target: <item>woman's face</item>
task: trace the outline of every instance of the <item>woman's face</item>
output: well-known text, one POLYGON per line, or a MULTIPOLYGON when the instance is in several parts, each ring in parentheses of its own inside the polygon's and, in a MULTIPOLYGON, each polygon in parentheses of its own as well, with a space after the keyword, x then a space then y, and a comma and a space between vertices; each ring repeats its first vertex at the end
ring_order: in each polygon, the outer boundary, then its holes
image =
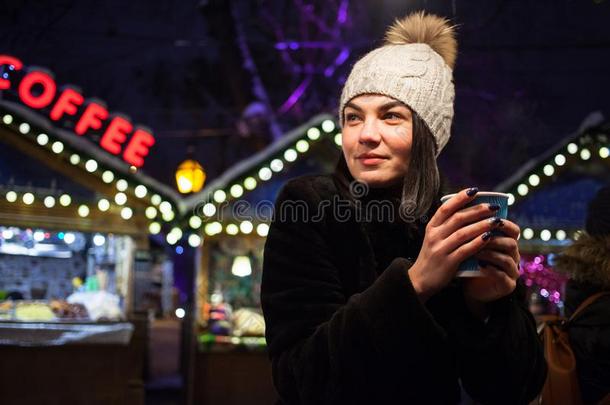
POLYGON ((394 185, 402 180, 409 167, 412 144, 412 117, 410 109, 403 103, 387 96, 366 94, 356 97, 346 104, 344 111, 345 120, 342 133, 342 147, 345 159, 350 172, 355 179, 365 183, 372 187, 384 187, 394 185))

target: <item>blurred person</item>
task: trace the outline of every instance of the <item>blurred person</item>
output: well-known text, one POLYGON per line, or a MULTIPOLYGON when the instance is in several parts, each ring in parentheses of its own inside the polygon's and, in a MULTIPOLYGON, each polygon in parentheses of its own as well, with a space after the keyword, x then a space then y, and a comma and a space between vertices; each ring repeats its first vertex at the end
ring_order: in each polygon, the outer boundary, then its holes
POLYGON ((610 393, 610 187, 606 186, 599 190, 588 206, 585 231, 575 242, 556 258, 556 270, 567 274, 571 277, 566 286, 565 299, 565 315, 569 318, 583 301, 595 294, 602 292, 608 292, 591 304, 570 324, 569 333, 570 343, 575 355, 581 395, 584 403, 595 404, 610 393))

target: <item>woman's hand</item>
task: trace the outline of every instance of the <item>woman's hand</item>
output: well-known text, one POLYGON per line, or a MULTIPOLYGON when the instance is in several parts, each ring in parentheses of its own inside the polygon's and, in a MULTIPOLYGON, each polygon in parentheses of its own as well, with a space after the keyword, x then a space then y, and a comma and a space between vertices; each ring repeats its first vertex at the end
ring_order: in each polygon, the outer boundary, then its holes
POLYGON ((474 256, 480 261, 479 269, 485 277, 476 277, 464 279, 464 295, 468 299, 484 303, 490 302, 503 297, 509 294, 515 289, 517 280, 519 276, 519 267, 520 257, 517 240, 520 232, 519 226, 510 221, 506 220, 502 220, 504 225, 501 229, 505 236, 493 236, 483 249, 474 256))
MULTIPOLYGON (((500 207, 487 204, 479 204, 465 209, 461 208, 475 198, 478 189, 472 188, 460 192, 440 206, 427 225, 422 248, 416 261, 409 270, 409 276, 417 294, 423 302, 446 286, 453 278, 459 264, 466 259, 480 252, 491 240, 491 231, 502 224, 494 216, 500 207)), ((480 296, 478 292, 474 292, 475 296, 480 296)))

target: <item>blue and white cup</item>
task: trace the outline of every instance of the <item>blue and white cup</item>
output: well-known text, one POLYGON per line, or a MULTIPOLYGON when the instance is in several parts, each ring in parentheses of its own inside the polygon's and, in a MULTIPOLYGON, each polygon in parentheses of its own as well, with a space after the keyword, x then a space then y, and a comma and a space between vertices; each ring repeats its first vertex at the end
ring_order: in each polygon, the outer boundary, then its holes
MULTIPOLYGON (((504 193, 494 192, 478 192, 475 198, 469 203, 462 208, 470 207, 479 204, 496 204, 500 206, 500 208, 494 216, 506 219, 508 214, 508 203, 509 195, 504 193)), ((478 260, 474 257, 472 257, 467 259, 460 264, 456 273, 456 277, 478 277, 482 275, 479 269, 478 260)), ((450 194, 442 197, 441 202, 442 204, 457 194, 450 194)), ((502 231, 496 229, 492 231, 492 235, 503 235, 502 231)))

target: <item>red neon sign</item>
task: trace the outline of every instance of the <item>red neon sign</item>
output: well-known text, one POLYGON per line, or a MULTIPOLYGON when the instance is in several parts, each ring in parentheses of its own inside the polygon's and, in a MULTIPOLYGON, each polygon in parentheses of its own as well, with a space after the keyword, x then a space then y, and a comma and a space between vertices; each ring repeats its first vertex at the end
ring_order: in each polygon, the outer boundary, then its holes
POLYGON ((99 104, 91 101, 88 105, 77 123, 75 128, 75 132, 79 135, 84 135, 87 131, 92 130, 98 130, 102 128, 103 122, 108 116, 108 112, 106 108, 99 104))
POLYGON ((113 118, 100 141, 100 146, 114 154, 119 154, 121 151, 121 146, 126 140, 128 135, 132 130, 132 124, 127 120, 121 117, 113 118))
MULTIPOLYGON (((22 69, 23 65, 21 61, 14 57, 7 55, 0 55, 0 66, 4 65, 8 66, 14 70, 18 71, 22 69)), ((0 90, 10 89, 10 82, 6 79, 0 77, 0 90)))
MULTIPOLYGON (((135 128, 128 118, 114 113, 109 121, 110 114, 108 110, 102 103, 91 100, 86 103, 82 94, 74 88, 66 87, 57 95, 57 84, 51 74, 39 69, 29 69, 18 83, 12 83, 8 77, 0 77, 0 90, 16 89, 21 102, 32 109, 36 110, 49 109, 49 117, 54 121, 58 122, 64 119, 77 119, 74 129, 75 135, 82 136, 101 130, 106 125, 104 132, 99 143, 104 150, 115 155, 121 155, 123 160, 133 166, 141 167, 150 149, 155 143, 155 138, 150 132, 141 128, 135 128), (82 113, 78 116, 79 108, 84 107, 82 113)), ((0 55, 0 67, 6 66, 12 71, 19 71, 23 70, 23 64, 19 59, 9 55, 0 55)))
POLYGON ((56 92, 56 86, 55 82, 51 76, 43 72, 37 71, 32 71, 25 76, 21 81, 19 85, 19 95, 21 99, 25 104, 34 109, 41 109, 46 107, 51 103, 55 96, 56 92), (40 85, 43 89, 40 95, 34 95, 32 91, 34 86, 40 85))
POLYGON ((78 112, 78 107, 84 103, 84 97, 79 93, 77 91, 70 88, 66 88, 59 97, 50 113, 50 118, 56 121, 60 120, 65 114, 70 115, 74 115, 78 112))

